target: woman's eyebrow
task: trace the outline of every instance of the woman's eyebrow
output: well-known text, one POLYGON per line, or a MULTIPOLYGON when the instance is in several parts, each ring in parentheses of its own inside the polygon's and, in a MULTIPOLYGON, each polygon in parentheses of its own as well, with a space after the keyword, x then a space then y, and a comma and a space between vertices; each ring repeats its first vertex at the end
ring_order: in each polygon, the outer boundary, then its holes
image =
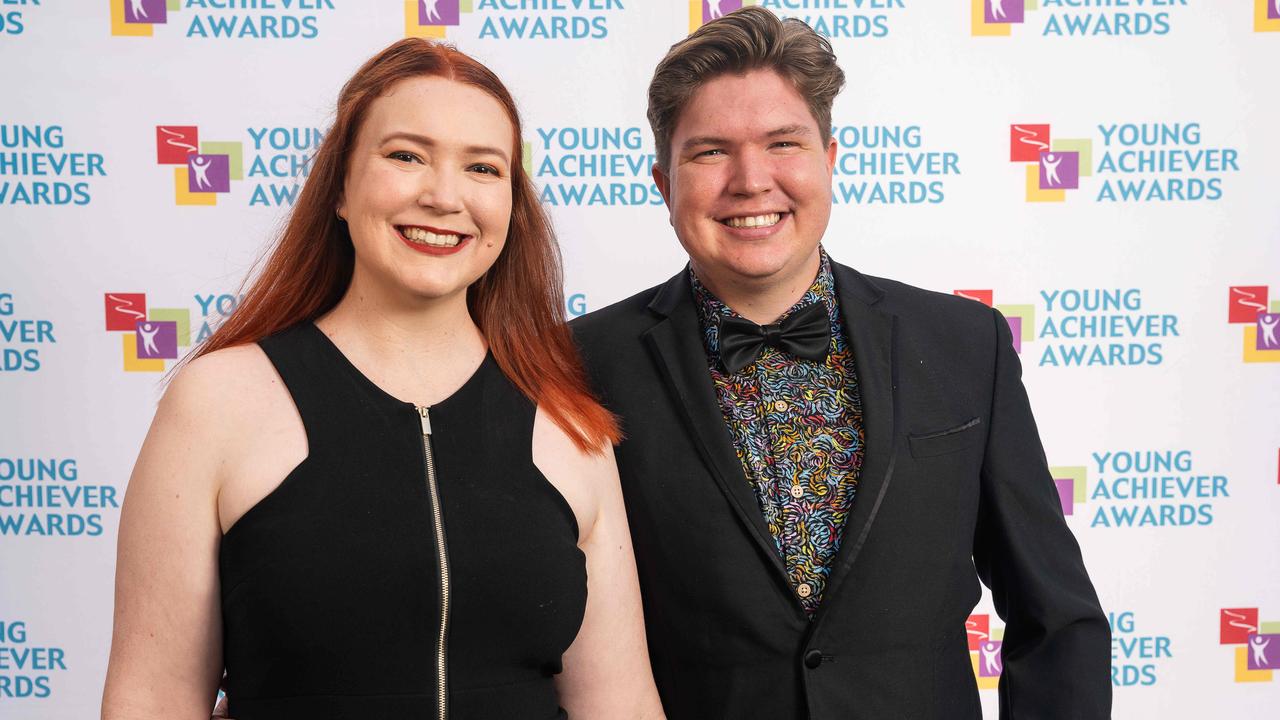
MULTIPOLYGON (((427 136, 404 131, 390 133, 382 139, 382 144, 396 139, 407 140, 426 147, 434 147, 438 145, 437 141, 427 136)), ((462 148, 469 154, 491 154, 501 157, 505 162, 509 162, 508 152, 496 147, 485 145, 469 145, 462 148)))

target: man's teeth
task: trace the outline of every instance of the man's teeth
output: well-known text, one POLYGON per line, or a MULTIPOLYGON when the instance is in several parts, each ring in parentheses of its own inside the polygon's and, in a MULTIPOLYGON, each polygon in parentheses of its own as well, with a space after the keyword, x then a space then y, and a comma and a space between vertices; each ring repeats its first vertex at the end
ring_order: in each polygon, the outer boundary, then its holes
POLYGON ((764 227, 771 226, 779 222, 782 216, 780 213, 769 214, 745 217, 733 217, 726 220, 725 224, 735 228, 764 227))
POLYGON ((461 236, 454 234, 437 234, 418 227, 406 227, 402 229, 403 235, 408 239, 416 243, 420 243, 432 246, 443 247, 452 247, 457 245, 461 238, 461 236))

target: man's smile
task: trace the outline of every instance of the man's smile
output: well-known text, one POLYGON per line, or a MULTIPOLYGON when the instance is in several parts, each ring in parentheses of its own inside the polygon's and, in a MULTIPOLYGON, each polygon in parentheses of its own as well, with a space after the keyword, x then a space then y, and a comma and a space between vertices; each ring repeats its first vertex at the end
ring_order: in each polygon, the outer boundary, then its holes
POLYGON ((771 212, 757 214, 732 216, 718 219, 719 222, 733 228, 745 228, 768 227, 778 224, 787 213, 783 212, 771 212))

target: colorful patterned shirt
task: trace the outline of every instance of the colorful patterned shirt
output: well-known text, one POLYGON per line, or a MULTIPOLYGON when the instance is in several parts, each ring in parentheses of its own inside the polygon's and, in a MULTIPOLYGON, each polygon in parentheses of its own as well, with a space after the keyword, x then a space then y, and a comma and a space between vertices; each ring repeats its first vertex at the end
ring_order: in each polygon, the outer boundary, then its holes
POLYGON ((854 499, 863 458, 864 438, 861 399, 850 345, 843 326, 829 260, 823 250, 819 274, 806 294, 777 321, 822 299, 827 305, 831 328, 830 350, 824 362, 807 361, 772 347, 765 347, 754 363, 731 375, 720 365, 717 315, 737 315, 700 283, 690 269, 694 298, 703 328, 710 373, 716 389, 720 407, 748 483, 752 488, 799 600, 810 617, 819 606, 846 519, 854 499))

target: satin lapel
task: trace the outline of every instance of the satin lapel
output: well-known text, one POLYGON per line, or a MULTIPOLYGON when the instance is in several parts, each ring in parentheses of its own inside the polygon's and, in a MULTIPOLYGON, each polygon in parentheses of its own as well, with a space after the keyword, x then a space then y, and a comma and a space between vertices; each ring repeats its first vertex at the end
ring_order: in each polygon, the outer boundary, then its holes
POLYGON ((785 582, 786 573, 773 538, 766 525, 756 497, 745 477, 719 406, 713 382, 709 374, 701 330, 686 273, 670 280, 650 307, 667 316, 643 335, 694 439, 700 455, 733 509, 785 582))
POLYGON ((894 364, 895 317, 875 307, 883 293, 857 272, 833 262, 833 269, 847 336, 851 342, 862 403, 865 440, 864 455, 853 507, 842 532, 841 546, 832 564, 830 579, 814 623, 815 632, 856 560, 870 532, 880 505, 889 487, 893 472, 896 430, 895 419, 895 396, 896 372, 894 364))

